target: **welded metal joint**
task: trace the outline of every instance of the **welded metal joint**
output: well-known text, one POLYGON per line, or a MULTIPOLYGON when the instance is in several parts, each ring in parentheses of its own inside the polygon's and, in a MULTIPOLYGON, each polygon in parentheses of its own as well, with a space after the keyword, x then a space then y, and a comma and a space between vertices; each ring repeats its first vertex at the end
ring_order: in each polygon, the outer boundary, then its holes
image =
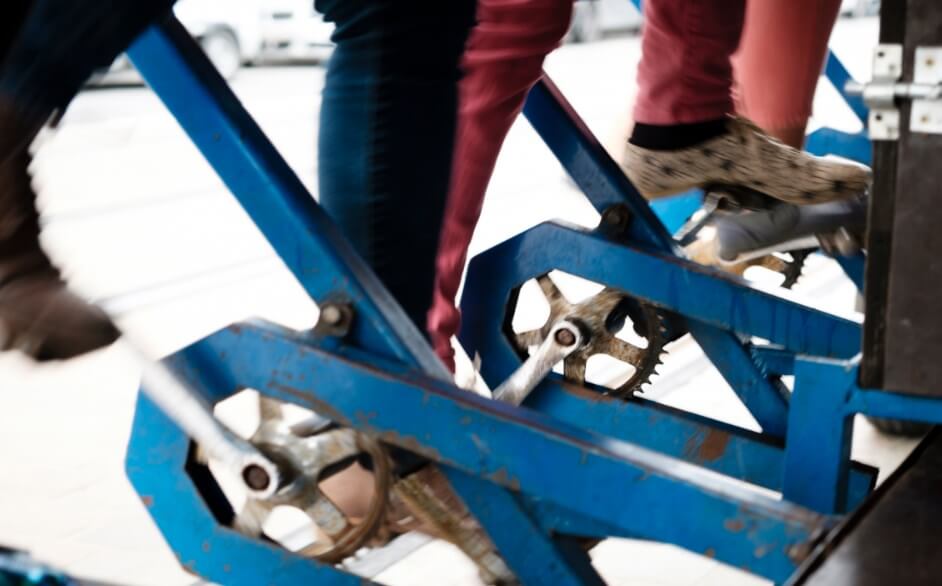
POLYGON ((495 399, 516 405, 520 405, 535 388, 552 370, 555 365, 580 348, 586 343, 587 337, 575 322, 567 320, 562 320, 553 326, 549 334, 536 350, 510 377, 495 390, 493 395, 495 399))

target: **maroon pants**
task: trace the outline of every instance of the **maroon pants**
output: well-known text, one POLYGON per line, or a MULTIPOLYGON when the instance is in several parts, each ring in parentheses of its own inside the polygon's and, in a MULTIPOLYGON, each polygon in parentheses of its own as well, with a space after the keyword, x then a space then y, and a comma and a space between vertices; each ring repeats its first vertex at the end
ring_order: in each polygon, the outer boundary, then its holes
MULTIPOLYGON (((737 110, 768 130, 805 124, 811 112, 811 104, 840 0, 758 0, 747 3, 743 0, 646 0, 641 62, 638 69, 638 92, 634 112, 635 120, 658 125, 718 119, 737 110), (737 87, 733 92, 734 62, 737 87)), ((530 89, 541 77, 544 57, 557 46, 567 30, 572 13, 572 0, 478 0, 478 24, 471 34, 464 58, 465 75, 460 88, 460 109, 452 178, 436 265, 435 293, 427 321, 435 351, 453 369, 455 360, 449 339, 457 332, 461 317, 455 302, 466 260, 467 252, 499 150, 530 89)))

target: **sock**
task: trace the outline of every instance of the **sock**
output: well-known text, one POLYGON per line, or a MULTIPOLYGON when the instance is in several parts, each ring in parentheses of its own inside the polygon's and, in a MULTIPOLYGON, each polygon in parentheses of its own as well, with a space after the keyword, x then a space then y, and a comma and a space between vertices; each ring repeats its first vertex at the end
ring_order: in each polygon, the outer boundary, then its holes
POLYGON ((643 148, 654 150, 677 150, 693 146, 726 133, 728 118, 693 123, 668 125, 655 125, 640 123, 636 123, 629 141, 633 145, 643 148))

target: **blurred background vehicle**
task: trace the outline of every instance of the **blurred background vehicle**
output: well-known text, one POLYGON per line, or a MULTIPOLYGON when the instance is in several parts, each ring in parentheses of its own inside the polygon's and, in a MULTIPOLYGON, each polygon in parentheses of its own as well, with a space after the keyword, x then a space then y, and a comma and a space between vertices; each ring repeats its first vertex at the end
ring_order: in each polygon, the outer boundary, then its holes
POLYGON ((575 3, 571 28, 566 41, 578 43, 596 41, 608 34, 619 32, 639 32, 642 22, 642 15, 629 0, 584 0, 575 3))
POLYGON ((295 61, 324 62, 329 56, 334 48, 330 38, 333 31, 333 24, 324 21, 323 16, 314 9, 312 0, 264 0, 263 5, 261 31, 262 37, 261 60, 271 62, 295 61))
MULTIPOLYGON (((575 3, 572 24, 566 39, 569 42, 580 43, 597 41, 610 34, 640 31, 643 20, 641 12, 628 0, 582 0, 575 3)), ((854 17, 873 16, 879 14, 880 0, 843 0, 839 11, 842 16, 854 17)))
MULTIPOLYGON (((323 20, 322 16, 314 10, 312 0, 179 0, 174 9, 175 14, 197 40, 224 78, 232 79, 243 66, 264 63, 291 62, 320 62, 328 58, 333 48, 330 38, 334 27, 323 20)), ((141 79, 126 56, 121 54, 108 69, 98 72, 89 83, 93 85, 120 85, 141 83, 141 79)))
MULTIPOLYGON (((243 66, 263 63, 308 62, 318 63, 326 60, 334 49, 330 39, 333 29, 314 9, 312 0, 180 0, 174 8, 176 15, 199 42, 211 60, 226 79, 232 79, 243 66)), ((565 40, 576 43, 594 42, 614 33, 635 33, 640 30, 643 20, 641 12, 628 0, 582 0, 575 2, 572 25, 565 40)), ((119 85, 140 83, 141 79, 125 55, 121 55, 108 69, 97 73, 89 83, 93 85, 119 85)), ((877 15, 881 0, 843 0, 840 10, 842 16, 858 17, 877 15)))
POLYGON ((875 16, 879 14, 880 4, 880 0, 843 0, 841 5, 840 12, 842 16, 860 17, 869 16, 875 16))

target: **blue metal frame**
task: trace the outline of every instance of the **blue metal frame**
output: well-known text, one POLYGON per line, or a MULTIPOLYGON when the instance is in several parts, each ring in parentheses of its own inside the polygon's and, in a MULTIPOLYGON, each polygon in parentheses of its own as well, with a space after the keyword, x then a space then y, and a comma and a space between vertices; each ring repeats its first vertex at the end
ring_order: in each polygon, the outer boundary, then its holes
MULTIPOLYGON (((144 34, 130 50, 132 60, 314 300, 348 302, 357 315, 351 332, 341 340, 259 323, 238 324, 199 341, 167 361, 210 404, 245 388, 304 406, 438 464, 525 584, 601 584, 584 551, 569 536, 642 538, 672 543, 783 583, 805 559, 820 536, 836 523, 835 514, 861 503, 873 486, 875 470, 849 462, 850 413, 857 412, 942 421, 942 403, 856 389, 852 359, 860 347, 860 324, 810 308, 785 294, 762 292, 737 279, 683 260, 671 234, 674 223, 700 201, 695 195, 673 201, 663 223, 595 140, 548 79, 535 88, 525 110, 535 127, 600 213, 622 206, 632 214, 624 233, 589 231, 556 224, 540 225, 473 260, 465 293, 463 343, 483 356, 483 376, 492 383, 503 379, 521 362, 504 333, 504 316, 517 288, 527 280, 556 269, 619 288, 676 316, 672 326, 690 331, 763 428, 762 435, 641 399, 622 401, 603 396, 598 388, 573 386, 553 375, 519 408, 486 400, 454 387, 422 337, 336 229, 179 24, 172 19, 144 34), (790 399, 779 377, 795 373, 796 390, 790 399), (784 502, 742 482, 784 493, 784 502)), ((218 495, 206 470, 191 460, 191 442, 143 395, 139 398, 127 460, 127 475, 184 567, 223 584, 363 583, 360 578, 235 533, 226 526, 232 512, 218 495)), ((848 275, 862 274, 862 267, 848 262, 848 275)))
MULTIPOLYGON (((371 271, 350 247, 248 114, 185 29, 172 17, 144 33, 129 50, 129 56, 150 86, 156 92, 312 298, 349 303, 357 313, 347 343, 372 353, 377 359, 390 358, 409 365, 410 370, 443 379, 451 378, 425 341, 371 271)), ((147 482, 156 477, 151 470, 137 476, 129 465, 129 476, 141 494, 156 494, 147 482)), ((511 497, 501 502, 503 514, 525 514, 511 497)), ((165 528, 165 534, 176 548, 172 528, 165 528)), ((189 536, 181 536, 180 549, 191 544, 189 536)), ((197 362, 204 372, 211 371, 211 365, 197 362)), ((508 556, 508 563, 516 570, 515 556, 508 556)), ((151 450, 163 450, 160 444, 151 445, 151 450)), ((140 408, 146 412, 147 402, 142 400, 140 408)), ((193 557, 206 557, 193 550, 193 557)), ((472 496, 459 493, 468 500, 472 496)))
POLYGON ((936 397, 909 395, 886 390, 866 389, 858 387, 859 357, 849 360, 832 360, 802 356, 795 364, 796 383, 785 457, 784 498, 827 514, 840 513, 853 508, 847 501, 849 476, 850 446, 855 414, 899 420, 942 424, 942 400, 936 397))
POLYGON ((787 424, 787 396, 781 384, 767 376, 737 334, 750 334, 782 345, 796 353, 849 357, 860 351, 860 326, 811 309, 784 302, 784 294, 771 295, 747 288, 744 282, 681 259, 677 245, 657 216, 590 132, 553 83, 545 78, 531 92, 524 111, 532 125, 600 214, 621 206, 630 211, 632 220, 616 243, 603 233, 590 234, 556 225, 543 224, 481 255, 471 263, 463 300, 464 325, 460 339, 470 354, 480 353, 485 364, 485 379, 494 384, 508 375, 511 367, 505 358, 494 356, 509 351, 494 340, 503 330, 504 309, 512 291, 526 280, 556 269, 615 287, 688 318, 688 329, 767 434, 782 437, 787 424), (494 278, 506 279, 495 287, 494 278), (799 343, 802 337, 811 344, 799 343))
MULTIPOLYGON (((351 426, 459 471, 451 475, 469 507, 483 519, 530 518, 530 528, 494 523, 491 532, 512 567, 531 584, 554 583, 562 571, 556 562, 532 557, 531 539, 548 545, 555 530, 575 531, 586 537, 633 536, 675 544, 726 561, 777 581, 786 579, 804 558, 804 548, 836 522, 832 517, 814 513, 743 486, 740 482, 644 448, 571 426, 548 415, 487 400, 404 366, 347 347, 343 354, 315 339, 268 324, 254 323, 230 327, 187 348, 170 359, 171 366, 210 402, 220 401, 240 388, 253 388, 266 395, 312 408, 341 424, 351 426), (490 486, 474 484, 482 478, 511 491, 518 506, 502 512, 490 486), (697 511, 697 523, 690 523, 691 511, 697 511)), ((233 535, 227 528, 213 528, 205 508, 185 475, 166 475, 168 463, 182 469, 187 451, 187 439, 143 396, 139 402, 127 473, 175 550, 200 573, 216 580, 220 564, 239 569, 239 547, 217 547, 216 539, 233 535), (181 517, 201 519, 210 526, 194 531, 195 519, 181 524, 181 517), (165 517, 168 507, 177 511, 169 521, 165 517)), ((225 583, 248 583, 233 575, 225 583)), ((294 560, 294 555, 279 551, 280 558, 294 560)), ((565 574, 585 571, 568 565, 565 574)), ((287 578, 273 583, 291 584, 287 578)))
POLYGON ((872 158, 872 150, 867 131, 868 110, 861 96, 849 94, 846 89, 849 83, 854 81, 849 72, 833 52, 829 52, 825 66, 824 74, 840 94, 848 106, 863 125, 863 129, 857 133, 848 133, 825 127, 817 130, 807 137, 805 148, 812 153, 820 155, 831 154, 837 154, 865 164, 870 165, 872 158))

